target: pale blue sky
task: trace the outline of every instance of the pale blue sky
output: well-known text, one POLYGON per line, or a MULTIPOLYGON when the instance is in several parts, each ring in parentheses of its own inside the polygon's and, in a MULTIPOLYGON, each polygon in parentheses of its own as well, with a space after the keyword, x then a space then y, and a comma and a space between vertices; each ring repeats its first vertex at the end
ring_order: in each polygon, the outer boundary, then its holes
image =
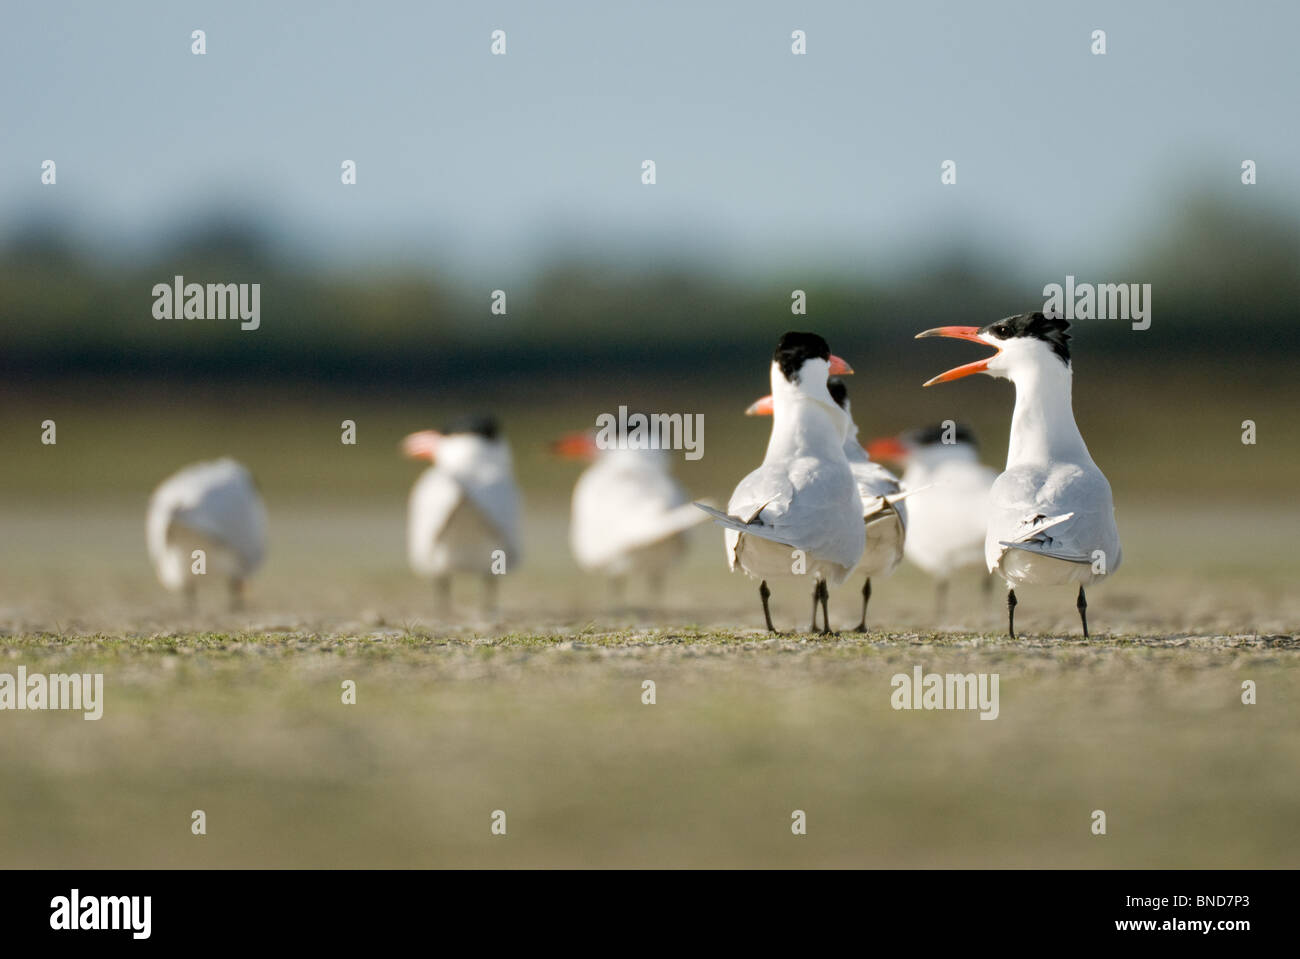
POLYGON ((525 270, 570 247, 616 257, 692 258, 738 273, 778 264, 880 272, 928 253, 971 242, 1006 264, 1061 273, 1122 261, 1193 192, 1292 212, 1300 206, 1299 4, 1283 2, 1000 3, 710 2, 327 3, 159 2, 8 4, 0 15, 0 231, 46 219, 66 225, 107 253, 148 249, 185 222, 217 210, 262 219, 295 253, 334 264, 404 261, 468 275, 525 270), (1259 163, 1259 187, 1242 189, 1238 165, 1246 157, 1259 163), (343 158, 359 162, 359 185, 345 188, 338 181, 343 158), (489 56, 489 34, 507 30, 508 56, 489 56), (40 162, 58 162, 58 187, 40 185, 40 162), (958 162, 958 186, 940 186, 939 164, 958 162), (1090 32, 1107 30, 1108 55, 1090 55, 1090 32), (808 55, 790 55, 790 31, 807 31, 808 55), (193 28, 207 30, 207 56, 190 55, 193 28), (658 185, 640 185, 640 162, 657 161, 658 185))

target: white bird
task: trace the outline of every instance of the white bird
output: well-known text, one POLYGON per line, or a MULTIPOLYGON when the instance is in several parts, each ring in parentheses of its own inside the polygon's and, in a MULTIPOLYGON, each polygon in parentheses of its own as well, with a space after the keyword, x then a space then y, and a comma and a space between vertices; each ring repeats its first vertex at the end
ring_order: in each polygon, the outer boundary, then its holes
POLYGON ((517 568, 522 558, 520 534, 520 500, 508 444, 501 438, 496 421, 490 416, 471 416, 452 424, 442 431, 425 430, 406 436, 402 449, 409 458, 429 460, 435 464, 423 472, 411 490, 408 513, 408 560, 415 574, 435 580, 443 609, 449 609, 452 574, 471 573, 485 577, 485 610, 494 611, 497 577, 517 568))
POLYGON ((553 451, 561 457, 592 462, 580 476, 573 491, 569 547, 582 570, 610 578, 619 597, 626 577, 646 577, 656 598, 661 595, 665 573, 686 551, 685 531, 708 519, 692 505, 686 491, 672 476, 669 450, 633 448, 622 436, 606 447, 599 446, 592 432, 571 433, 552 444, 553 451))
POLYGON ((250 472, 241 464, 228 458, 188 465, 161 483, 150 497, 146 522, 147 547, 159 580, 169 591, 183 590, 192 608, 196 601, 197 576, 213 574, 228 581, 232 608, 240 607, 244 582, 260 565, 265 556, 266 510, 250 472))
POLYGON ((768 631, 775 632, 770 613, 768 579, 810 575, 814 578, 812 631, 816 630, 816 605, 821 602, 824 632, 828 633, 828 584, 840 585, 856 565, 864 552, 866 537, 858 486, 843 449, 852 421, 828 393, 828 375, 853 372, 845 361, 831 354, 824 338, 812 333, 787 332, 778 343, 770 369, 773 404, 772 430, 763 464, 738 484, 724 512, 696 503, 725 528, 724 540, 729 566, 761 580, 759 590, 768 631))
MULTIPOLYGON (((929 427, 911 430, 897 436, 878 439, 867 444, 867 451, 873 458, 903 465, 902 486, 916 493, 908 501, 908 526, 904 557, 936 580, 936 608, 941 616, 950 578, 956 571, 970 567, 984 567, 984 542, 987 528, 989 493, 998 472, 979 461, 978 446, 973 431, 966 425, 949 421, 929 427)), ((993 581, 988 575, 981 575, 986 590, 993 581)))
MULTIPOLYGON (((865 632, 867 607, 872 593, 872 577, 881 578, 891 574, 903 557, 905 540, 910 536, 908 507, 902 500, 911 494, 903 491, 898 477, 871 457, 858 440, 858 429, 854 423, 846 386, 838 376, 828 379, 828 389, 832 398, 850 418, 850 429, 842 447, 858 488, 865 527, 866 545, 857 570, 866 576, 862 592, 863 597, 862 618, 855 632, 865 632)), ((757 401, 746 410, 746 415, 772 415, 772 396, 767 396, 757 401)))
POLYGON ((1101 581, 1118 569, 1122 558, 1110 485, 1091 457, 1076 424, 1072 409, 1072 372, 1067 321, 1038 312, 1008 317, 983 327, 943 327, 922 332, 918 337, 943 336, 978 342, 996 348, 995 355, 948 371, 928 381, 925 386, 981 372, 1011 380, 1017 389, 1006 469, 992 485, 984 555, 989 571, 998 573, 1008 585, 1009 632, 1014 639, 1015 586, 1023 584, 1050 585, 1080 584, 1076 605, 1087 637, 1085 585, 1101 581))

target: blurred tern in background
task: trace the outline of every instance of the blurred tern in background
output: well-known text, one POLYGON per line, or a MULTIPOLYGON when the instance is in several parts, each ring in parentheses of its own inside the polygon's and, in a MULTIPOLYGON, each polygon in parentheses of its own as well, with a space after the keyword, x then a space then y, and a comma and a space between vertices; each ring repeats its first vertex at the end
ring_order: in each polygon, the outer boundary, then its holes
POLYGON ((1014 638, 1015 586, 1023 584, 1046 585, 1080 584, 1076 603, 1086 639, 1088 635, 1084 586, 1104 579, 1121 565, 1121 552, 1109 483, 1093 461, 1077 427, 1072 410, 1072 371, 1067 320, 1037 312, 1008 317, 981 328, 949 326, 924 331, 916 337, 944 336, 984 344, 997 350, 993 356, 952 369, 928 381, 925 386, 979 373, 1010 379, 1017 388, 1006 470, 993 483, 984 553, 990 572, 997 572, 1007 582, 1009 634, 1014 638))
POLYGON ((683 557, 686 547, 685 531, 707 520, 691 503, 688 494, 672 475, 671 451, 660 448, 633 448, 621 434, 617 444, 604 448, 598 445, 595 432, 571 433, 552 444, 552 451, 563 458, 592 462, 574 485, 569 545, 578 564, 584 571, 610 578, 617 602, 621 602, 626 578, 646 578, 655 601, 661 601, 666 571, 683 557))
POLYGON ((241 608, 244 582, 264 560, 267 519, 264 505, 250 472, 234 459, 224 458, 187 466, 161 483, 149 499, 146 523, 147 548, 160 581, 169 591, 183 590, 191 610, 196 607, 198 577, 210 574, 228 581, 231 609, 241 608))
MULTIPOLYGON (((872 456, 860 445, 844 381, 836 376, 828 379, 828 390, 832 398, 849 418, 849 432, 843 444, 843 449, 858 489, 865 527, 866 545, 857 569, 866 576, 862 592, 863 600, 861 621, 855 631, 865 633, 867 608, 872 592, 872 577, 881 578, 892 573, 904 555, 904 541, 910 534, 908 527, 908 506, 901 501, 910 494, 902 491, 899 479, 885 467, 872 461, 872 456)), ((746 415, 773 415, 773 399, 770 395, 753 403, 746 411, 746 415)))
MULTIPOLYGON (((973 432, 967 425, 948 422, 906 432, 898 436, 874 440, 866 446, 871 458, 903 465, 902 488, 918 492, 908 502, 908 526, 904 557, 936 580, 936 613, 943 616, 949 581, 954 572, 969 567, 984 567, 984 543, 988 522, 989 492, 998 473, 978 460, 978 446, 973 432)), ((992 586, 991 575, 982 575, 985 592, 992 586)))
POLYGON ((773 425, 764 462, 737 485, 725 513, 699 503, 695 504, 725 528, 724 539, 729 566, 761 580, 759 591, 768 631, 775 632, 769 609, 768 579, 811 576, 815 582, 813 594, 813 620, 810 631, 816 632, 816 608, 821 602, 824 635, 830 632, 827 607, 829 586, 842 583, 861 558, 866 544, 865 524, 861 521, 863 505, 844 447, 852 426, 849 416, 836 403, 828 390, 828 376, 853 372, 845 361, 832 355, 824 339, 814 333, 788 332, 781 337, 770 367, 773 425))
POLYGON ((484 607, 486 614, 495 613, 497 577, 515 569, 521 560, 520 519, 521 507, 509 446, 499 433, 498 424, 492 416, 479 415, 462 418, 441 431, 421 431, 406 436, 401 447, 408 458, 427 460, 435 464, 420 475, 410 494, 408 516, 408 557, 413 572, 434 579, 444 613, 450 609, 451 576, 456 573, 477 574, 485 578, 484 607))

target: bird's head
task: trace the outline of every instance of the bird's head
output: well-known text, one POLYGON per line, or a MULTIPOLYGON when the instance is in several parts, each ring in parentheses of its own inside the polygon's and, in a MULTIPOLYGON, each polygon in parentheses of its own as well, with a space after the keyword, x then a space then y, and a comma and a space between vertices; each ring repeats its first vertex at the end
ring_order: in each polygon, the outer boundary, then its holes
POLYGON ((966 424, 947 421, 924 427, 908 430, 896 436, 877 438, 866 445, 869 456, 874 460, 906 465, 915 458, 930 459, 932 454, 951 455, 959 451, 971 455, 976 453, 978 446, 973 430, 966 424))
POLYGON ((413 433, 405 437, 401 446, 404 455, 409 458, 451 465, 470 460, 500 445, 500 432, 496 419, 489 415, 477 414, 456 419, 440 430, 426 430, 413 433))
POLYGON ((1070 368, 1069 323, 1062 318, 1045 316, 1041 311, 1007 317, 979 328, 955 326, 934 328, 917 334, 916 338, 939 336, 971 341, 993 347, 996 351, 994 355, 949 370, 927 381, 924 386, 950 381, 977 373, 1015 380, 1022 372, 1062 365, 1067 372, 1070 368))

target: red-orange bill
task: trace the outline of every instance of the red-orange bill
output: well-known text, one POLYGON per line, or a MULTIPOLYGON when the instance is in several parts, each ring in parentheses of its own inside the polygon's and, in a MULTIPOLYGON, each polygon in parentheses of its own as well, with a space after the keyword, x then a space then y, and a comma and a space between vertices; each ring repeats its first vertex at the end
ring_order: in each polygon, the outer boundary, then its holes
POLYGON ((438 446, 442 438, 441 434, 432 430, 427 430, 413 433, 405 437, 401 445, 405 456, 415 459, 426 459, 432 462, 436 457, 438 446))
POLYGON ((745 415, 750 416, 769 416, 773 414, 773 397, 769 395, 757 400, 746 409, 745 415))
MULTIPOLYGON (((952 381, 976 373, 987 372, 989 362, 1002 350, 998 349, 996 353, 992 356, 951 369, 925 382, 923 386, 927 387, 934 384, 952 381)), ((985 345, 991 345, 979 337, 980 328, 968 326, 948 326, 927 330, 917 334, 915 339, 937 336, 967 340, 985 345)))
POLYGON ((897 437, 885 437, 870 441, 865 448, 867 453, 873 460, 898 462, 907 458, 908 452, 906 447, 897 437))
POLYGON ((591 459, 597 451, 594 435, 585 431, 568 434, 551 443, 551 451, 556 455, 565 459, 591 459))

